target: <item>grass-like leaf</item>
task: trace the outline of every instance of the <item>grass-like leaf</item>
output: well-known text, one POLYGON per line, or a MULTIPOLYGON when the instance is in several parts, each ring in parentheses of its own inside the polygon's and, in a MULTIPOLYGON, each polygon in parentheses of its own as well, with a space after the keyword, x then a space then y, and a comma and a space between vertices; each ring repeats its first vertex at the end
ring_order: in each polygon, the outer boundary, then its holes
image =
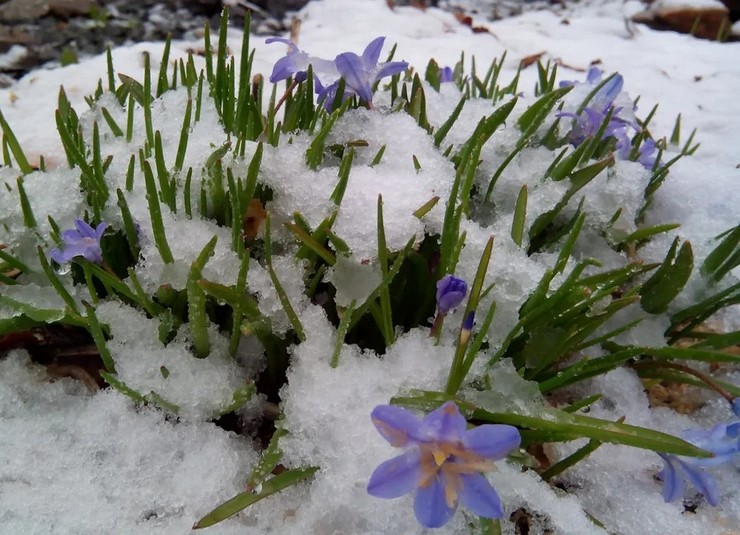
POLYGON ((281 473, 267 480, 262 483, 259 492, 253 492, 249 491, 241 493, 219 506, 195 523, 192 529, 200 529, 208 527, 218 523, 235 514, 256 502, 280 491, 290 486, 297 484, 313 475, 319 469, 315 467, 303 469, 291 469, 281 473))

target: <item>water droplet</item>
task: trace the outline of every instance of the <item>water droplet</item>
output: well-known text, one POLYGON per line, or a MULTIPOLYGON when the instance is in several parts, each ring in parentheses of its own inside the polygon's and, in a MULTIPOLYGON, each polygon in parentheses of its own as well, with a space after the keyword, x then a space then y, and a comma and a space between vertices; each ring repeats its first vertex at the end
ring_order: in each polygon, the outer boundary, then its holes
POLYGON ((59 275, 63 276, 68 274, 71 270, 71 265, 67 263, 58 266, 55 270, 55 272, 59 275))

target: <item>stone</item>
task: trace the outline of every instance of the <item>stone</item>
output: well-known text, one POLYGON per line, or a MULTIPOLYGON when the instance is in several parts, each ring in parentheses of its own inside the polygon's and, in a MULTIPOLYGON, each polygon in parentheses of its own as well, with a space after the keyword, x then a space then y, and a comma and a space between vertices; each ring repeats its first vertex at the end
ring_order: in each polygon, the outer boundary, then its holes
POLYGON ((33 20, 45 16, 49 11, 49 6, 47 0, 10 0, 3 4, 0 10, 0 22, 19 22, 33 20))
POLYGON ((660 2, 656 2, 647 10, 636 14, 632 17, 632 21, 645 24, 653 29, 675 31, 682 33, 690 33, 700 38, 715 40, 724 32, 728 31, 731 25, 728 8, 718 2, 714 5, 700 6, 693 7, 664 5, 660 2))

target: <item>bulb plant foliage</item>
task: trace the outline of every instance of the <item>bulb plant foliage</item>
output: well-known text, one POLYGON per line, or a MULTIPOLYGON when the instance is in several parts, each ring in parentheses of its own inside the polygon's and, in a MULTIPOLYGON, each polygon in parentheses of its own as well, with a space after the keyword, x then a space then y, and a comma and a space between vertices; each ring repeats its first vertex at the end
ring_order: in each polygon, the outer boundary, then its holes
MULTIPOLYGON (((543 394, 569 393, 569 386, 627 365, 646 380, 668 379, 711 389, 732 402, 740 393, 740 387, 710 378, 695 369, 695 362, 738 362, 739 358, 721 350, 738 342, 738 333, 700 333, 700 326, 715 313, 740 301, 740 286, 729 273, 740 261, 740 226, 721 235, 702 264, 695 266, 691 245, 676 236, 661 262, 641 261, 641 247, 675 233, 675 224, 645 225, 644 215, 674 162, 696 151, 693 134, 681 145, 680 121, 669 139, 655 137, 649 128, 651 113, 641 120, 623 88, 629 81, 591 68, 584 81, 557 83, 557 66, 538 64, 538 83, 532 94, 518 87, 518 75, 505 85, 500 78, 504 57, 480 73, 463 58, 451 69, 431 61, 424 71, 390 57, 379 63, 384 37, 373 40, 361 54, 339 51, 334 61, 311 57, 284 39, 271 39, 289 46, 267 83, 261 74, 252 72, 253 56, 246 33, 238 65, 228 54, 226 12, 217 38, 205 33, 205 67, 198 71, 194 57, 172 63, 166 46, 158 76, 147 55, 143 81, 116 74, 109 52, 108 74, 88 99, 89 111, 79 116, 60 90, 56 122, 68 162, 80 180, 67 186, 81 191, 80 213, 66 215, 70 229, 35 212, 26 186, 38 176, 1 114, 2 152, 6 200, 21 207, 18 217, 0 215, 0 337, 45 326, 85 330, 100 352, 103 382, 127 396, 174 413, 185 409, 161 391, 139 389, 121 376, 125 357, 110 350, 116 333, 115 316, 104 309, 116 302, 157 323, 157 337, 164 348, 185 336, 193 359, 211 359, 220 346, 233 356, 246 339, 256 339, 265 355, 265 368, 210 409, 209 419, 232 413, 259 394, 278 402, 294 349, 311 337, 302 320, 307 306, 321 308, 336 330, 336 348, 326 367, 342 367, 342 345, 355 344, 382 357, 404 331, 428 329, 430 346, 450 346, 448 382, 435 391, 403 390, 367 415, 390 445, 408 449, 367 476, 369 500, 414 494, 415 514, 423 526, 443 526, 460 504, 481 517, 482 530, 492 529, 506 508, 485 475, 493 461, 518 463, 541 443, 590 438, 590 450, 538 471, 548 480, 606 442, 652 450, 662 457, 665 500, 678 499, 686 477, 715 506, 722 495, 710 475, 712 454, 726 460, 738 453, 737 423, 681 437, 579 413, 599 396, 517 412, 496 402, 497 370, 505 362, 543 394), (399 242, 385 221, 389 200, 379 195, 374 209, 376 252, 359 263, 374 266, 376 277, 365 293, 343 300, 328 275, 357 253, 338 225, 346 192, 359 168, 380 168, 387 147, 334 133, 338 125, 370 116, 410 116, 450 168, 444 196, 418 198, 413 216, 422 230, 399 242), (331 207, 323 221, 309 221, 296 207, 286 207, 263 169, 267 151, 293 152, 300 146, 307 171, 336 173, 335 184, 323 202, 331 207), (550 258, 517 306, 506 305, 497 287, 506 283, 497 259, 498 246, 521 259, 550 258), (635 206, 615 206, 611 219, 592 215, 589 196, 626 177, 615 165, 624 160, 636 162, 629 172, 641 176, 645 187, 635 206), (196 254, 178 246, 177 221, 209 220, 217 229, 196 254), (166 137, 152 119, 155 108, 177 91, 185 93, 177 136, 166 137), (208 156, 192 158, 199 121, 205 109, 215 109, 227 139, 206 140, 208 156), (662 345, 625 342, 641 322, 660 316, 668 319, 662 345), (442 122, 431 120, 426 104, 450 86, 457 87, 459 102, 442 122), (547 150, 552 157, 528 183, 516 182, 511 167, 547 150), (461 111, 472 103, 487 110, 465 138, 459 141, 461 111), (703 300, 687 304, 676 299, 689 280, 701 280, 707 287, 703 300), (471 242, 472 226, 487 230, 493 213, 508 224, 480 243, 471 242), (300 263, 301 302, 296 302, 295 280, 285 281, 287 261, 300 263), (263 273, 274 297, 269 309, 265 292, 251 285, 253 272, 263 273), (161 265, 160 277, 143 276, 143 263, 161 265), (232 259, 228 273, 208 268, 225 257, 232 259), (589 256, 592 251, 611 251, 609 260, 589 256), (426 222, 438 213, 439 225, 426 222)), ((196 528, 212 525, 265 497, 310 478, 322 466, 296 466, 272 475, 281 458, 279 439, 292 431, 290 418, 281 418, 249 480, 248 489, 196 523, 196 528)), ((408 153, 417 173, 424 174, 424 161, 408 153)))

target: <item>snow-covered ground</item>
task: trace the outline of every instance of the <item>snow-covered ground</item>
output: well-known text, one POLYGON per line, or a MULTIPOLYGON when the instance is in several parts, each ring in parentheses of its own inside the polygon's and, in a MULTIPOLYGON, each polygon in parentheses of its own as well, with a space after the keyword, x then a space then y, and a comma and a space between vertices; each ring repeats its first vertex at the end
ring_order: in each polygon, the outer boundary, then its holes
MULTIPOLYGON (((173 421, 151 407, 140 407, 113 390, 90 395, 82 384, 66 378, 52 382, 18 350, 0 359, 0 534, 184 533, 214 506, 244 490, 246 478, 259 455, 250 441, 203 421, 245 377, 230 368, 178 368, 178 349, 186 355, 186 342, 177 339, 165 348, 147 344, 144 316, 124 306, 108 303, 98 308, 101 321, 120 321, 111 349, 127 382, 136 383, 148 357, 166 360, 171 371, 195 375, 185 383, 218 382, 226 391, 171 392, 163 397, 186 408, 182 421, 173 421), (142 332, 141 346, 116 345, 116 337, 133 341, 142 332)), ((557 15, 544 10, 493 23, 474 21, 489 31, 476 33, 440 9, 388 8, 384 0, 323 0, 310 3, 300 14, 299 46, 310 54, 330 58, 345 50, 360 52, 375 36, 386 35, 386 47, 397 42, 396 56, 422 72, 430 57, 442 65, 455 65, 462 51, 483 67, 507 50, 502 80, 512 79, 520 60, 538 53, 561 64, 559 79, 582 80, 590 64, 624 76, 626 92, 639 100, 639 115, 660 104, 650 129, 656 137, 668 136, 680 112, 684 134, 697 127, 698 153, 675 164, 648 214, 648 222, 681 222, 680 236, 691 241, 698 262, 708 254, 707 241, 740 221, 740 43, 722 44, 629 24, 625 17, 642 8, 638 2, 584 2, 557 15)), ((293 487, 206 531, 215 534, 423 534, 414 517, 410 499, 379 500, 366 494, 365 486, 374 466, 394 454, 370 425, 369 411, 404 388, 440 389, 448 370, 451 340, 420 354, 428 334, 416 329, 400 337, 384 357, 382 367, 355 347, 344 346, 339 367, 330 371, 325 347, 333 347, 333 326, 303 297, 299 270, 287 260, 275 266, 310 335, 295 351, 284 405, 292 432, 280 445, 293 466, 322 465, 312 482, 293 487)), ((664 504, 658 480, 659 457, 643 450, 605 445, 568 474, 568 496, 540 482, 537 475, 503 463, 492 477, 508 515, 522 506, 542 516, 542 523, 560 533, 631 533, 714 534, 736 532, 740 523, 740 477, 732 470, 719 474, 723 501, 714 509, 703 503, 694 513, 684 512, 682 503, 664 504), (588 521, 587 512, 606 524, 605 531, 588 521)), ((87 108, 83 99, 106 73, 104 55, 62 68, 34 71, 0 94, 0 108, 33 163, 43 153, 48 169, 66 162, 53 120, 59 84, 80 112, 87 108)), ((628 370, 618 370, 579 388, 584 396, 601 391, 608 402, 596 404, 590 415, 678 434, 682 429, 727 419, 727 406, 713 397, 692 419, 665 409, 650 409, 640 381, 628 370)), ((388 144, 384 174, 405 176, 411 172, 411 160, 402 164, 391 143, 397 140, 414 153, 426 169, 423 198, 446 192, 441 177, 453 169, 405 114, 386 124, 362 109, 333 134, 351 140, 367 133, 369 143, 388 144)), ((295 152, 266 153, 264 164, 278 194, 277 212, 296 205, 314 226, 324 214, 302 191, 282 190, 304 141, 297 138, 295 152)), ((68 182, 30 185, 25 187, 39 199, 39 210, 63 214, 56 220, 67 229, 83 199, 68 182)), ((166 221, 168 232, 179 228, 180 242, 171 239, 174 256, 185 258, 202 248, 211 229, 204 222, 166 221)), ((143 51, 160 58, 163 43, 143 43, 113 50, 115 70, 141 80, 143 51)), ((186 158, 195 162, 224 142, 225 137, 194 139, 218 131, 213 110, 205 110, 186 158)), ((205 278, 232 284, 239 264, 223 238, 205 278)), ((286 47, 254 37, 255 71, 268 75, 286 47)), ((398 250, 417 229, 389 204, 387 220, 389 245, 398 250)), ((264 272, 250 267, 250 283, 265 290, 260 303, 264 313, 287 326, 264 272)), ((183 95, 173 94, 157 112, 163 131, 179 132, 183 95)), ((167 280, 182 288, 186 272, 167 272, 153 260, 147 273, 139 273, 146 288, 154 289, 167 280)), ((440 123, 460 98, 449 90, 429 97, 430 121, 440 123)), ((471 278, 487 233, 471 228, 466 277, 471 278)), ((466 516, 459 514, 440 533, 469 533, 466 516)), ((519 87, 527 92, 535 85, 535 66, 523 69, 519 87)), ((376 250, 361 232, 351 244, 357 255, 376 250)), ((181 58, 201 43, 174 42, 171 58, 181 58)), ((363 198, 351 181, 346 198, 362 209, 363 198)), ((389 200, 394 186, 378 173, 378 187, 389 200)), ((520 290, 534 285, 540 273, 521 274, 520 290)), ((339 235, 352 235, 351 222, 336 222, 339 235)), ((463 140, 472 127, 449 133, 454 143, 463 140)), ((441 225, 441 209, 430 214, 429 226, 441 225)), ((513 275, 521 266, 505 265, 494 268, 513 275)), ((240 35, 233 33, 231 50, 239 51, 240 35)), ((726 318, 728 326, 740 324, 737 314, 726 318)), ((504 531, 513 532, 513 523, 505 520, 504 531)))

